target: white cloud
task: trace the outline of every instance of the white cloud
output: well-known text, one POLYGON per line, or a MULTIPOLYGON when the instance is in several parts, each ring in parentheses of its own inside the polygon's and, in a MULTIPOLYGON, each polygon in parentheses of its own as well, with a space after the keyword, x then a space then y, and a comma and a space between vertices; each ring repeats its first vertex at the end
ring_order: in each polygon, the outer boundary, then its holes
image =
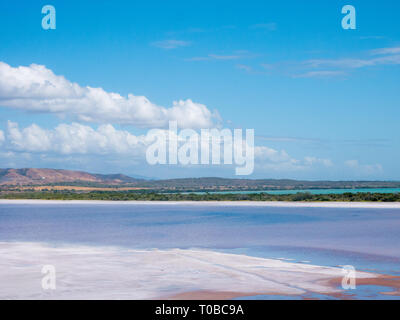
POLYGON ((71 117, 75 120, 96 123, 111 123, 126 124, 141 127, 166 127, 169 121, 174 120, 178 121, 178 126, 186 128, 206 128, 216 126, 220 120, 217 110, 212 112, 204 105, 196 103, 189 99, 176 101, 170 109, 156 105, 143 96, 136 96, 130 93, 126 98, 117 93, 107 92, 101 88, 83 87, 66 79, 62 76, 56 75, 49 69, 42 65, 33 64, 28 67, 21 66, 14 68, 3 62, 0 62, 0 105, 30 111, 51 113, 71 117))
POLYGON ((241 56, 237 55, 221 55, 213 54, 209 54, 209 57, 216 60, 233 60, 241 58, 241 56))
POLYGON ((248 73, 251 73, 253 71, 252 67, 246 65, 240 64, 239 64, 235 66, 237 67, 237 68, 241 70, 243 70, 248 73))
POLYGON ((345 165, 348 167, 352 168, 356 168, 360 165, 359 164, 358 160, 347 160, 346 162, 345 160, 345 165))
POLYGON ((364 40, 376 40, 385 39, 385 37, 383 36, 363 36, 359 37, 359 39, 364 40))
POLYGON ((382 48, 368 51, 373 56, 380 55, 380 57, 356 58, 350 58, 328 59, 312 59, 304 62, 305 65, 316 68, 323 67, 341 68, 348 69, 354 69, 366 67, 370 66, 383 65, 396 65, 400 64, 400 47, 394 47, 390 48, 382 48))
MULTIPOLYGON (((147 147, 154 142, 143 135, 137 136, 125 130, 118 130, 109 124, 102 124, 95 129, 89 126, 77 123, 67 124, 61 124, 51 129, 46 129, 34 124, 21 129, 16 122, 8 121, 6 132, 0 131, 0 140, 3 152, 14 155, 31 154, 49 156, 55 159, 61 158, 65 160, 65 156, 77 157, 81 155, 94 157, 99 160, 98 156, 110 156, 114 159, 129 161, 133 163, 138 160, 144 161, 147 147)), ((306 157, 301 160, 294 159, 284 150, 279 151, 265 146, 255 146, 254 151, 256 168, 263 170, 286 171, 296 171, 321 167, 329 167, 333 165, 330 160, 313 157, 306 157)), ((200 153, 205 148, 209 151, 209 146, 201 140, 200 153)), ((177 139, 179 144, 186 142, 173 135, 173 139, 177 139)), ((244 150, 248 148, 246 141, 242 141, 244 150)), ((222 151, 225 146, 221 144, 221 158, 223 155, 222 151)), ((223 138, 217 142, 223 144, 223 138)), ((228 143, 228 148, 232 148, 232 145, 228 143)))
POLYGON ((305 63, 307 66, 316 68, 323 67, 349 68, 359 68, 367 66, 371 66, 375 64, 374 59, 357 59, 344 58, 340 59, 314 59, 306 61, 305 63))
POLYGON ((60 124, 55 128, 50 130, 44 129, 34 124, 22 129, 20 129, 17 123, 9 121, 3 148, 16 152, 44 153, 71 154, 111 154, 142 155, 147 142, 145 136, 136 136, 126 131, 116 130, 111 124, 101 125, 96 129, 78 123, 66 124, 60 124))
POLYGON ((180 47, 185 47, 190 45, 190 42, 186 41, 178 40, 165 40, 161 41, 157 41, 152 43, 152 45, 163 49, 174 49, 180 47))
POLYGON ((258 168, 279 171, 295 171, 309 169, 318 166, 329 167, 333 166, 332 160, 313 157, 308 156, 301 160, 293 158, 284 150, 279 151, 265 146, 257 146, 254 151, 256 163, 258 168))
POLYGON ((301 74, 292 76, 295 78, 329 78, 337 76, 343 76, 345 73, 342 71, 312 71, 301 74))
POLYGON ((321 164, 326 167, 331 167, 333 166, 333 162, 329 159, 318 158, 314 157, 306 157, 304 158, 304 162, 306 165, 310 165, 321 164))
POLYGON ((255 151, 254 152, 256 159, 260 161, 261 162, 271 162, 275 163, 291 161, 292 160, 289 156, 284 150, 280 151, 264 146, 258 146, 260 147, 255 147, 255 151))
POLYGON ((373 55, 378 55, 395 54, 400 54, 400 47, 390 47, 388 48, 383 48, 372 50, 369 52, 373 55))
POLYGON ((184 60, 189 61, 205 61, 209 60, 220 61, 226 61, 242 59, 249 59, 255 57, 256 55, 251 53, 246 50, 240 50, 233 52, 233 54, 224 54, 226 55, 218 54, 209 54, 206 56, 194 57, 186 59, 184 60))
POLYGON ((0 131, 0 146, 5 140, 4 132, 1 130, 0 131))
POLYGON ((357 174, 368 175, 372 175, 377 173, 381 173, 383 172, 383 168, 381 164, 360 164, 358 160, 348 160, 344 162, 346 166, 354 170, 357 174))

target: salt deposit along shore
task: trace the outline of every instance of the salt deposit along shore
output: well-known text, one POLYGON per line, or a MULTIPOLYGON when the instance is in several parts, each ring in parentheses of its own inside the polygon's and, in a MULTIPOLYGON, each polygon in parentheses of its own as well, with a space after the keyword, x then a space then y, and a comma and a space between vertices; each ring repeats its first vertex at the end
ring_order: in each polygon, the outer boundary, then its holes
POLYGON ((269 207, 301 207, 308 208, 306 207, 323 208, 352 208, 395 209, 400 209, 400 202, 321 202, 303 202, 273 201, 112 201, 90 200, 40 200, 20 199, 16 200, 0 199, 0 204, 28 204, 32 205, 37 204, 64 204, 83 204, 124 205, 165 205, 200 206, 246 206, 269 207))
MULTIPOLYGON (((161 298, 172 299, 176 298, 183 299, 209 298, 227 299, 244 296, 265 295, 293 295, 300 296, 310 293, 320 293, 339 297, 343 292, 339 284, 343 275, 341 267, 328 267, 283 261, 275 259, 268 259, 196 249, 188 250, 175 249, 167 250, 133 250, 119 247, 59 246, 29 242, 0 242, 0 299, 157 299, 161 298), (56 290, 46 290, 42 289, 42 279, 47 275, 41 273, 44 265, 53 265, 56 272, 56 290)), ((379 283, 380 275, 366 272, 356 272, 357 279, 366 283, 379 283)))

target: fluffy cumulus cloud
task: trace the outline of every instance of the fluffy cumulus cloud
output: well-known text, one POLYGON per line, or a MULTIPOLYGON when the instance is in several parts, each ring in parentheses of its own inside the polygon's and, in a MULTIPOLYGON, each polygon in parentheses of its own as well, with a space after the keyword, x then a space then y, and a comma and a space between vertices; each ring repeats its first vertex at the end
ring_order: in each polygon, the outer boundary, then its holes
POLYGON ((143 155, 146 144, 146 136, 136 136, 126 131, 116 129, 111 125, 100 125, 97 129, 93 129, 92 127, 76 123, 68 124, 61 124, 50 130, 42 128, 34 124, 22 129, 20 129, 17 123, 9 121, 6 133, 2 133, 3 139, 2 143, 4 149, 15 152, 46 153, 54 153, 63 155, 74 154, 88 154, 99 155, 108 154, 143 155))
POLYGON ((216 126, 220 120, 217 111, 210 111, 205 105, 196 103, 189 99, 174 102, 172 107, 168 108, 156 105, 143 96, 137 96, 130 94, 126 97, 116 93, 106 91, 101 88, 83 87, 76 83, 71 82, 62 76, 56 75, 49 69, 42 65, 33 64, 27 67, 23 66, 14 68, 4 62, 0 62, 0 105, 30 111, 50 113, 71 117, 79 121, 97 123, 111 123, 126 124, 144 128, 167 127, 168 121, 177 120, 180 128, 207 128, 216 126))
MULTIPOLYGON (((168 127, 169 121, 176 121, 179 128, 201 129, 219 127, 220 119, 217 112, 212 112, 204 105, 194 102, 190 99, 173 102, 172 106, 168 108, 156 105, 143 96, 129 95, 125 97, 117 93, 107 92, 101 88, 83 87, 76 83, 71 82, 64 77, 56 74, 44 66, 33 64, 29 66, 12 67, 0 61, 0 105, 28 111, 50 113, 75 120, 70 124, 62 123, 50 130, 34 124, 21 129, 17 123, 9 121, 4 131, 0 130, 0 144, 4 154, 21 156, 25 154, 43 155, 61 158, 68 156, 74 157, 81 155, 90 156, 105 155, 117 158, 144 159, 147 147, 152 143, 143 135, 137 136, 125 130, 116 129, 112 124, 121 124, 144 128, 159 128, 163 131, 168 127)), ((254 151, 256 165, 262 170, 301 170, 317 166, 329 167, 333 164, 329 160, 309 157, 299 160, 291 157, 284 150, 280 151, 264 146, 255 146, 254 151)), ((200 149, 209 147, 201 144, 200 149)))
MULTIPOLYGON (((136 135, 124 130, 119 130, 109 124, 102 124, 96 128, 78 123, 67 124, 63 123, 51 129, 46 129, 35 124, 22 128, 15 122, 8 121, 6 130, 0 132, 0 143, 2 151, 7 154, 19 157, 30 154, 51 156, 62 160, 65 156, 76 157, 83 155, 98 158, 98 156, 111 156, 116 159, 129 159, 133 161, 145 161, 146 150, 155 140, 144 135, 136 135)), ((254 146, 254 154, 256 169, 262 172, 279 171, 296 171, 310 169, 316 167, 330 167, 334 164, 329 160, 312 157, 306 157, 300 160, 293 158, 284 150, 279 151, 265 146, 254 146)), ((221 148, 221 158, 224 153, 225 147, 232 148, 233 144, 231 140, 227 142, 222 138, 217 141, 221 148)), ((179 147, 189 140, 171 133, 171 139, 177 139, 179 147)), ((209 150, 209 145, 200 140, 199 153, 209 150)), ((248 148, 253 148, 241 140, 243 151, 248 152, 248 148)), ((168 138, 168 130, 158 130, 164 134, 168 138)), ((190 130, 191 132, 196 133, 196 131, 190 130)), ((224 163, 223 158, 220 163, 224 163)))

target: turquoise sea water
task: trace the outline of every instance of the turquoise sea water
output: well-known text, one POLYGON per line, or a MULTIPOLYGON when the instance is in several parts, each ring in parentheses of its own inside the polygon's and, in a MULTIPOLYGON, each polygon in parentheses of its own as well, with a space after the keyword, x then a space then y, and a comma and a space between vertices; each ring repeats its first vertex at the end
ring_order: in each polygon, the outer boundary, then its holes
MULTIPOLYGON (((11 204, 0 204, 0 241, 16 241, 39 242, 54 244, 79 244, 99 246, 118 246, 141 249, 200 248, 267 258, 284 259, 294 262, 331 266, 352 265, 359 270, 395 275, 400 275, 400 209, 383 209, 272 207, 171 204, 92 204, 37 204, 33 205, 11 204)), ((377 298, 381 289, 373 286, 366 288, 360 287, 358 292, 350 292, 360 298, 373 297, 377 298)))

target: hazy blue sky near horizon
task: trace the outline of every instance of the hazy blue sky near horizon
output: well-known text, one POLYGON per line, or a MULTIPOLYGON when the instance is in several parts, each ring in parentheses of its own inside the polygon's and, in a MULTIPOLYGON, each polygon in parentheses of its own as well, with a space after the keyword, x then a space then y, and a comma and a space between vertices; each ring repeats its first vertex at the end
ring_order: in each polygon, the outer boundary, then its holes
POLYGON ((90 172, 135 174, 150 177, 235 176, 232 166, 150 166, 143 160, 143 146, 140 137, 156 126, 144 109, 150 103, 154 112, 183 118, 188 127, 196 128, 196 119, 203 123, 217 123, 228 128, 251 128, 255 130, 256 144, 259 148, 253 178, 350 179, 400 179, 400 80, 400 2, 390 0, 324 1, 89 1, 16 1, 0 2, 0 167, 46 167, 85 170, 90 172), (341 27, 342 7, 349 4, 356 8, 357 30, 345 30, 341 27), (43 30, 41 8, 48 3, 56 8, 56 30, 43 30), (122 108, 131 103, 140 116, 126 114, 126 118, 107 105, 115 97, 111 93, 121 94, 122 108), (173 101, 181 101, 180 106, 170 112, 165 110, 177 105, 173 101), (145 96, 148 100, 129 98, 131 94, 136 97, 145 96))

